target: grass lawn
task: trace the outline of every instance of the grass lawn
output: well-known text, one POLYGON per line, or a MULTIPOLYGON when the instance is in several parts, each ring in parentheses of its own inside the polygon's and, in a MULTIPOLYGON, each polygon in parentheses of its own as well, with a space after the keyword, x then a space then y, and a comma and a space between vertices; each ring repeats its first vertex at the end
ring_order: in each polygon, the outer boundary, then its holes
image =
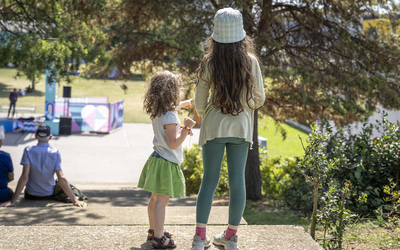
POLYGON ((302 137, 303 141, 308 137, 308 134, 300 130, 294 128, 288 125, 284 124, 281 126, 286 130, 287 136, 284 141, 280 132, 276 130, 275 122, 271 117, 265 116, 258 120, 259 129, 258 131, 259 135, 267 139, 267 152, 269 157, 286 156, 291 157, 304 155, 304 151, 302 147, 299 135, 302 137))
MULTIPOLYGON (((126 84, 129 87, 126 95, 120 86, 124 81, 86 79, 75 76, 72 84, 68 85, 68 86, 72 87, 71 93, 72 97, 108 97, 110 103, 121 100, 125 100, 124 113, 124 122, 139 123, 149 123, 150 121, 149 117, 143 111, 142 106, 143 98, 146 86, 146 82, 143 80, 135 80, 127 81, 126 84)), ((24 89, 31 84, 24 76, 15 80, 16 69, 0 68, 0 105, 5 106, 3 105, 9 106, 9 101, 8 99, 9 93, 13 88, 20 89, 24 89)), ((26 96, 18 98, 17 105, 21 107, 36 106, 36 113, 44 113, 45 93, 45 78, 44 74, 40 81, 35 86, 35 90, 32 94, 28 92, 26 96)), ((67 85, 65 82, 60 83, 57 94, 62 97, 63 92, 62 90, 64 85, 67 85)))
MULTIPOLYGON (((72 84, 68 85, 72 87, 71 93, 72 97, 108 97, 110 103, 121 100, 125 100, 124 113, 124 122, 131 123, 150 123, 148 115, 143 111, 142 105, 144 94, 146 87, 146 83, 143 79, 131 80, 126 82, 128 89, 127 94, 119 87, 124 81, 86 79, 75 76, 72 84)), ((281 134, 277 131, 274 123, 271 118, 264 116, 259 122, 259 135, 267 139, 268 154, 272 157, 281 156, 301 156, 303 152, 298 135, 300 135, 305 138, 307 134, 284 124, 283 126, 287 133, 287 139, 283 141, 281 134)), ((16 69, 0 68, 0 105, 9 107, 9 102, 8 97, 13 88, 20 89, 24 89, 32 83, 24 77, 15 79, 16 69)), ((40 81, 36 83, 34 92, 18 98, 17 106, 24 107, 36 106, 36 113, 44 113, 45 93, 45 79, 44 74, 40 81)), ((60 97, 63 93, 63 87, 66 83, 61 82, 57 92, 60 97)))
POLYGON ((281 205, 279 201, 268 199, 264 199, 264 200, 253 202, 249 200, 247 201, 246 208, 244 212, 243 217, 249 225, 298 225, 302 226, 306 229, 308 229, 310 225, 310 219, 299 215, 281 205))
POLYGON ((346 234, 344 238, 344 244, 350 249, 359 250, 392 249, 400 249, 400 225, 395 226, 393 225, 382 224, 377 220, 373 221, 366 221, 349 226, 347 230, 346 234))

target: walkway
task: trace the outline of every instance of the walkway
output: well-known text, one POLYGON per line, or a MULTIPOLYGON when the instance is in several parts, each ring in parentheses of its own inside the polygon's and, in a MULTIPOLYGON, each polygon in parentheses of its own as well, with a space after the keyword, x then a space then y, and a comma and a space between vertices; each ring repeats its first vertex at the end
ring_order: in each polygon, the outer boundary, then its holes
MULTIPOLYGON (((152 150, 152 129, 150 124, 124 124, 122 128, 107 134, 98 134, 86 133, 67 136, 57 136, 49 143, 61 151, 63 170, 68 180, 90 197, 87 208, 77 208, 68 204, 49 201, 27 201, 21 198, 16 208, 0 209, 0 229, 2 233, 0 240, 0 249, 152 249, 151 244, 145 240, 148 227, 146 206, 150 194, 135 187, 143 166, 152 150)), ((272 249, 276 250, 299 249, 322 249, 302 227, 290 226, 251 226, 242 218, 239 234, 239 244, 242 249, 272 249)), ((166 228, 175 234, 174 238, 179 244, 177 249, 189 249, 194 231, 195 219, 195 197, 184 199, 172 199, 167 209, 166 228)), ((33 134, 21 133, 7 133, 2 149, 12 155, 16 180, 9 184, 14 190, 22 168, 19 164, 25 146, 37 144, 33 134)), ((222 232, 227 221, 228 207, 215 202, 210 216, 208 232, 210 236, 222 232)), ((198 141, 199 129, 194 129, 194 136, 184 142, 185 148, 198 141)), ((213 245, 210 250, 221 249, 213 245)))

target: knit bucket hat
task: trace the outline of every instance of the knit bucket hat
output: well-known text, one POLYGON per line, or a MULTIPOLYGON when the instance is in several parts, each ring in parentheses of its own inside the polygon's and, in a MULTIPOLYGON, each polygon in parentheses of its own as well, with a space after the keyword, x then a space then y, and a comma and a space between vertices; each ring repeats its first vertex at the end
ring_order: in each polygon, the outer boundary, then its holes
POLYGON ((241 13, 237 10, 230 8, 225 8, 217 11, 214 18, 214 31, 212 35, 213 40, 220 43, 232 43, 240 41, 244 39, 246 35, 246 33, 243 28, 243 21, 241 13))

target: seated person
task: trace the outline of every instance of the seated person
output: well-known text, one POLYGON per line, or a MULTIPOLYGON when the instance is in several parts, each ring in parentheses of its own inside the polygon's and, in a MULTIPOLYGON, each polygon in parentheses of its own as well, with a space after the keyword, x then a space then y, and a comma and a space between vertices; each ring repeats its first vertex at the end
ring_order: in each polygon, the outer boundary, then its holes
POLYGON ((33 91, 30 85, 28 85, 28 88, 27 86, 26 91, 27 93, 31 93, 33 91))
POLYGON ((35 137, 38 141, 37 146, 27 146, 24 151, 21 161, 21 165, 23 165, 23 170, 18 182, 16 189, 11 201, 0 204, 1 207, 14 206, 20 194, 25 186, 24 198, 27 199, 36 200, 53 199, 53 196, 55 184, 54 174, 57 174, 58 182, 65 193, 70 199, 70 200, 75 206, 82 207, 86 206, 86 203, 78 200, 75 196, 67 180, 63 174, 61 167, 61 154, 57 149, 50 147, 48 142, 52 138, 50 126, 42 125, 38 127, 35 137))
MULTIPOLYGON (((9 188, 6 186, 8 186, 8 182, 12 181, 14 179, 13 166, 10 154, 3 151, 0 151, 0 202, 10 201, 13 195, 13 191, 9 188)), ((2 146, 5 136, 4 132, 0 129, 0 147, 2 146)))
POLYGON ((19 91, 18 92, 20 96, 25 96, 25 91, 23 89, 19 89, 19 91))

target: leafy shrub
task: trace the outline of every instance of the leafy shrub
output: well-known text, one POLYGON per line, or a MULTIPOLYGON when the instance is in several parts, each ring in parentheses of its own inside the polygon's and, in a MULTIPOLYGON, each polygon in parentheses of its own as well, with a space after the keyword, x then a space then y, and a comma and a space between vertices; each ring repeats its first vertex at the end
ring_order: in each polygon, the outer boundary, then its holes
POLYGON ((202 161, 201 148, 194 144, 194 146, 189 149, 185 148, 183 153, 184 157, 183 163, 181 165, 182 170, 185 178, 186 188, 186 195, 197 194, 199 190, 201 183, 203 172, 203 166, 202 161))
POLYGON ((297 171, 290 174, 291 181, 287 181, 286 191, 284 197, 284 201, 287 206, 292 210, 300 212, 305 216, 307 216, 311 214, 313 206, 313 189, 311 185, 307 183, 303 175, 297 170, 297 171))
POLYGON ((270 198, 277 198, 281 199, 284 198, 288 188, 288 186, 291 186, 292 179, 291 175, 295 172, 297 172, 297 158, 284 157, 280 157, 272 158, 266 156, 261 149, 260 165, 261 179, 262 187, 261 185, 263 195, 270 198))
MULTIPOLYGON (((201 183, 203 175, 203 167, 201 147, 194 143, 192 148, 187 149, 185 148, 183 153, 184 157, 184 160, 181 166, 185 178, 186 186, 186 195, 197 194, 199 190, 201 183)), ((228 173, 226 159, 226 155, 224 155, 222 164, 220 177, 219 184, 216 190, 215 194, 221 196, 229 195, 229 190, 228 173)))
MULTIPOLYGON (((316 156, 322 154, 327 161, 334 162, 334 166, 319 177, 320 188, 319 192, 322 196, 332 188, 329 185, 333 180, 339 190, 343 189, 345 182, 349 180, 349 184, 352 188, 347 196, 346 207, 359 215, 374 214, 376 209, 381 208, 385 214, 386 208, 384 198, 390 196, 384 192, 384 187, 390 185, 389 179, 393 179, 398 191, 399 188, 400 156, 400 131, 399 126, 391 123, 386 119, 386 114, 382 114, 382 120, 375 125, 364 123, 361 132, 357 134, 352 134, 349 127, 341 129, 336 133, 332 135, 332 130, 329 124, 323 124, 321 131, 310 135, 309 140, 318 142, 318 147, 313 154, 303 157, 300 162, 301 168, 303 172, 310 176, 316 173, 312 165, 318 164, 315 162, 316 156), (374 129, 378 129, 382 134, 380 138, 373 138, 373 133, 374 129), (321 137, 321 132, 326 135, 321 137)), ((304 181, 298 180, 294 174, 291 179, 299 184, 290 188, 287 193, 285 199, 290 207, 297 209, 303 208, 308 209, 306 203, 310 194, 309 188, 302 188, 304 181)))
POLYGON ((356 216, 350 210, 345 208, 346 200, 347 196, 350 192, 351 186, 350 182, 346 182, 344 187, 338 186, 334 180, 330 181, 328 185, 329 189, 321 195, 320 201, 320 206, 318 210, 318 223, 320 223, 323 229, 322 245, 324 249, 342 249, 343 243, 343 237, 346 231, 346 225, 350 224, 356 216))
POLYGON ((390 184, 389 179, 394 179, 396 184, 399 184, 400 158, 400 131, 399 127, 389 122, 386 118, 387 114, 383 114, 382 121, 378 121, 377 125, 364 123, 361 132, 355 135, 351 134, 350 129, 344 130, 340 130, 330 138, 327 150, 327 154, 330 159, 336 159, 338 168, 333 173, 331 177, 339 183, 343 184, 345 180, 349 180, 353 188, 351 198, 348 202, 348 207, 359 214, 369 214, 384 204, 383 197, 387 196, 384 192, 383 187, 390 184), (374 128, 378 130, 383 134, 380 138, 372 138, 374 128))

